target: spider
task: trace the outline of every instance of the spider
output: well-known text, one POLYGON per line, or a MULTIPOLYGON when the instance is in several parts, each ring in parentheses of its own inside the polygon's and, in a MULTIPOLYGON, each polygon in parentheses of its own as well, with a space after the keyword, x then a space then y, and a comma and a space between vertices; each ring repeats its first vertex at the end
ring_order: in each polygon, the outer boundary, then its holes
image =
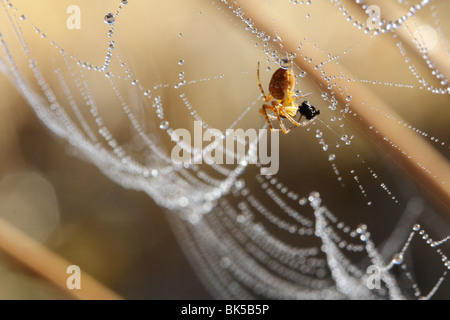
MULTIPOLYGON (((288 68, 283 68, 283 66, 274 72, 269 85, 269 95, 266 96, 262 87, 259 74, 260 64, 258 61, 257 72, 257 82, 266 103, 272 100, 271 105, 264 104, 260 110, 260 113, 264 115, 271 131, 278 131, 281 129, 274 129, 270 120, 271 119, 278 119, 280 127, 284 134, 286 134, 295 127, 304 126, 313 121, 315 116, 320 114, 320 110, 316 110, 308 101, 303 101, 300 106, 294 102, 310 94, 298 96, 294 93, 295 83, 295 77, 292 68, 292 57, 290 58, 288 68), (286 118, 295 125, 290 128, 286 129, 281 119, 282 118, 286 118), (276 117, 267 113, 267 109, 275 113, 276 117), (300 120, 304 115, 307 120, 300 124, 300 120), (301 114, 297 122, 294 118, 299 113, 301 114)), ((287 63, 287 59, 283 59, 283 62, 287 63)))

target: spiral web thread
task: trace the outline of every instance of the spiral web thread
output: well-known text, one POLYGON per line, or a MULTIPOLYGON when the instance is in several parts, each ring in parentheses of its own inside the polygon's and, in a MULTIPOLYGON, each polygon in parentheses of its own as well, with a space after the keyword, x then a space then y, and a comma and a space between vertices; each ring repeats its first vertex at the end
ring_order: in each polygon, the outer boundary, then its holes
MULTIPOLYGON (((67 52, 21 14, 11 1, 0 0, 2 8, 8 20, 0 25, 3 30, 8 24, 15 34, 14 39, 1 36, 0 70, 7 76, 50 130, 65 140, 88 161, 92 162, 108 177, 123 187, 146 192, 158 205, 165 208, 179 242, 200 277, 215 297, 246 299, 254 298, 289 299, 402 299, 411 298, 397 282, 391 271, 398 266, 410 281, 416 298, 429 299, 437 291, 447 275, 446 270, 428 293, 422 293, 403 260, 413 238, 420 236, 440 256, 445 270, 450 267, 447 258, 440 248, 449 238, 433 241, 419 225, 415 225, 406 242, 394 244, 400 249, 393 257, 383 257, 375 246, 365 225, 352 227, 343 222, 324 205, 318 192, 313 192, 305 197, 297 194, 272 176, 243 175, 248 168, 248 160, 255 152, 255 145, 250 144, 245 158, 234 154, 237 164, 234 168, 216 164, 207 165, 208 171, 197 165, 175 165, 158 137, 166 134, 175 141, 179 139, 164 117, 164 102, 157 91, 169 85, 161 83, 148 90, 138 82, 123 57, 114 54, 115 40, 110 40, 103 66, 92 65, 67 52), (109 85, 126 115, 134 135, 129 143, 119 143, 106 125, 87 74, 104 74, 103 81, 109 85), (62 59, 63 65, 54 71, 54 82, 60 87, 53 87, 47 77, 43 75, 33 55, 22 27, 26 23, 31 24, 42 42, 50 43, 52 54, 62 59), (151 103, 159 122, 151 133, 142 125, 135 107, 136 103, 151 103), (369 265, 377 266, 380 278, 380 288, 370 289, 368 283, 372 281, 366 270, 369 265), (138 89, 142 99, 133 99, 122 94, 118 85, 119 81, 138 89), (273 226, 298 240, 295 245, 285 242, 271 231, 273 226), (361 263, 353 263, 346 253, 359 254, 361 263), (114 71, 110 65, 115 58, 121 63, 114 71), (260 200, 263 196, 271 201, 271 208, 260 200), (139 160, 132 151, 137 145, 140 154, 139 160), (33 77, 27 76, 27 68, 31 69, 33 77), (252 189, 246 185, 255 183, 258 187, 252 189), (308 239, 308 246, 302 246, 303 239, 308 239), (75 92, 83 99, 74 99, 75 92), (19 46, 20 50, 10 49, 19 46)), ((188 96, 182 93, 179 98, 191 112, 193 119, 201 122, 204 128, 210 128, 191 104, 188 96)), ((217 147, 214 143, 200 151, 179 141, 178 146, 195 157, 207 157, 206 149, 217 147)), ((252 24, 241 11, 230 3, 223 1, 238 18, 252 31, 252 24)), ((123 14, 125 1, 116 13, 105 18, 111 26, 109 37, 113 38, 115 21, 123 14)), ((256 99, 229 127, 233 129, 250 110, 262 102, 256 99)), ((279 61, 279 57, 267 49, 267 56, 279 61)), ((180 74, 179 87, 185 85, 184 74, 180 74)), ((335 109, 339 104, 331 97, 327 98, 335 109)), ((267 36, 253 31, 265 42, 267 36)), ((431 87, 438 94, 445 89, 431 87)), ((221 133, 218 140, 227 138, 226 133, 221 133)), ((340 1, 331 1, 338 6, 340 1)))

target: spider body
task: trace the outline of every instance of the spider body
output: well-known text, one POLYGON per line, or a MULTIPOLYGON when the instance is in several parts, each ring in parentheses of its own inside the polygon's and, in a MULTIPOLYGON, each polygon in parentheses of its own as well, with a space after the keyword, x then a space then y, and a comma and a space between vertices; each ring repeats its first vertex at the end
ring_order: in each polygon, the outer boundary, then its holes
POLYGON ((272 76, 271 80, 269 84, 269 91, 273 98, 280 100, 287 98, 287 93, 293 90, 295 86, 295 77, 293 73, 288 69, 282 68, 278 68, 272 76))
POLYGON ((292 129, 298 126, 302 126, 306 125, 312 121, 316 115, 320 114, 320 111, 311 106, 308 101, 305 101, 299 106, 294 102, 308 95, 296 96, 295 93, 295 76, 292 69, 292 58, 289 61, 289 68, 279 68, 274 73, 269 84, 269 95, 266 96, 260 82, 259 71, 259 63, 258 61, 257 76, 257 82, 266 103, 272 100, 271 105, 264 104, 260 110, 260 113, 264 115, 271 131, 281 130, 279 129, 274 129, 271 123, 270 119, 277 119, 279 123, 280 127, 284 134, 286 134, 292 129), (280 118, 286 118, 295 125, 293 127, 286 129, 280 118), (299 122, 303 116, 308 120, 302 123, 299 122), (297 121, 293 118, 300 112, 300 117, 297 121), (268 110, 272 111, 276 116, 270 115, 266 112, 268 110))

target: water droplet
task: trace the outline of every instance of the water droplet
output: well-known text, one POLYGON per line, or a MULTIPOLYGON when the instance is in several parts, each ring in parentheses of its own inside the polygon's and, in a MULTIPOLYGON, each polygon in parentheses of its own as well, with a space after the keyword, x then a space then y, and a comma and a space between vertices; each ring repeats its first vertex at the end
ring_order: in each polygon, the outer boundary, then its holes
POLYGON ((122 5, 127 5, 128 4, 128 0, 121 0, 122 5))
POLYGON ((346 101, 351 101, 352 100, 352 96, 350 95, 349 94, 346 98, 346 101))
POLYGON ((238 180, 237 182, 236 180, 235 186, 237 190, 242 190, 245 186, 245 181, 243 180, 238 180))
POLYGON ((421 224, 415 224, 413 228, 414 231, 419 231, 421 226, 419 225, 421 224))
POLYGON ((348 137, 346 134, 344 134, 341 136, 341 140, 343 141, 347 141, 348 137))
POLYGON ((25 20, 26 18, 26 16, 25 15, 21 15, 20 18, 20 20, 25 20))
POLYGON ((282 58, 280 62, 280 67, 284 69, 288 69, 289 68, 289 64, 290 60, 287 58, 282 58))
POLYGON ((113 14, 111 13, 107 13, 104 18, 104 22, 110 25, 114 23, 115 22, 115 18, 113 14))
POLYGON ((183 196, 184 197, 180 197, 177 202, 178 202, 178 205, 182 207, 186 207, 189 203, 189 199, 183 196))
POLYGON ((336 155, 334 154, 330 154, 328 158, 329 161, 334 161, 336 159, 336 155))
POLYGON ((182 59, 180 60, 179 60, 178 64, 180 65, 184 65, 184 60, 182 59))
POLYGON ((360 240, 364 242, 367 242, 369 239, 370 234, 367 232, 360 235, 360 240))
POLYGON ((401 254, 397 254, 393 257, 392 262, 393 263, 397 265, 402 264, 403 262, 403 255, 401 254))
POLYGON ((164 130, 167 130, 169 126, 169 122, 167 121, 162 121, 160 124, 160 128, 164 130))
POLYGON ((190 215, 189 213, 188 219, 190 223, 194 225, 198 223, 199 223, 200 219, 201 221, 201 216, 199 214, 195 213, 191 213, 190 215))
POLYGON ((356 231, 358 234, 362 234, 362 233, 366 232, 367 228, 368 227, 364 224, 360 224, 359 226, 358 224, 356 231))

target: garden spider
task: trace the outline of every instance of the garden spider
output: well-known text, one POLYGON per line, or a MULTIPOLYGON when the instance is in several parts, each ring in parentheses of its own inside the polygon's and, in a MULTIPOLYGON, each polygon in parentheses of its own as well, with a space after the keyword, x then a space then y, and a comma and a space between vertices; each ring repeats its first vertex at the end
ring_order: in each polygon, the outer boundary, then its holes
MULTIPOLYGON (((294 102, 310 94, 296 96, 294 92, 295 84, 295 77, 292 68, 292 56, 289 60, 289 67, 287 68, 280 67, 272 76, 269 86, 269 95, 266 96, 261 85, 259 72, 260 64, 258 61, 257 72, 257 81, 258 85, 261 90, 265 102, 268 102, 273 99, 271 105, 264 104, 260 110, 260 113, 264 115, 271 131, 278 131, 281 129, 274 129, 270 120, 271 119, 278 119, 280 127, 284 134, 286 134, 295 127, 304 126, 313 121, 315 116, 320 114, 320 110, 316 110, 315 107, 311 106, 308 101, 303 101, 300 106, 294 102), (281 119, 282 118, 286 118, 295 125, 290 128, 286 129, 281 119), (301 115, 297 122, 294 118, 298 112, 301 115), (270 110, 276 114, 276 117, 267 113, 267 110, 270 110), (300 123, 302 116, 306 117, 307 121, 300 123)), ((283 62, 287 63, 287 59, 283 59, 283 62)))

